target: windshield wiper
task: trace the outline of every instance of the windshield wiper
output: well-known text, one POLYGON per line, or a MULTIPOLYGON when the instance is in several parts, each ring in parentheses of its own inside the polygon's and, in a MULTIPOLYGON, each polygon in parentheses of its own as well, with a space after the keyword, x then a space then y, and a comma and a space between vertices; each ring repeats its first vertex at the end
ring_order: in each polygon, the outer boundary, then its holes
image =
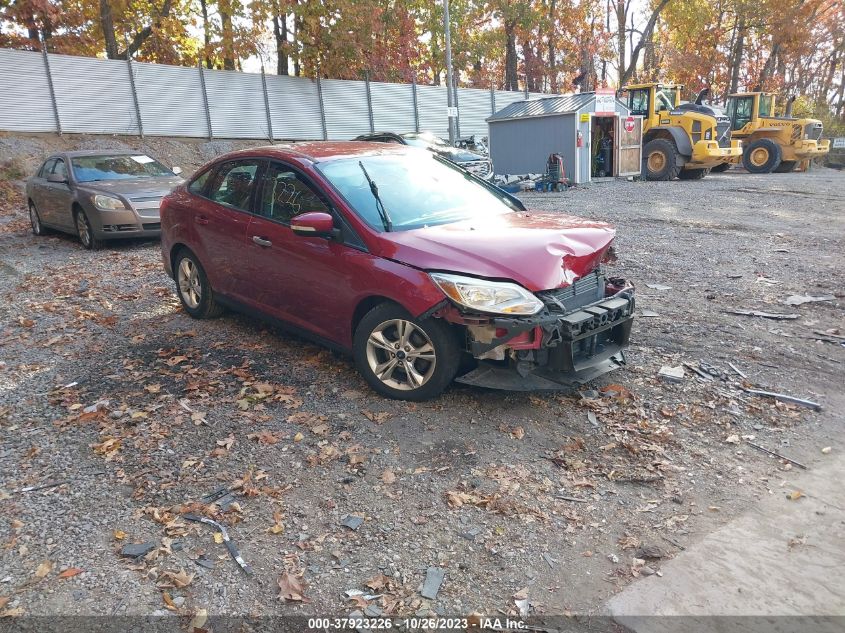
POLYGON ((377 203, 377 210, 383 223, 385 230, 389 233, 392 229, 392 224, 391 219, 380 197, 376 183, 372 180, 364 166, 362 161, 359 161, 359 165, 368 182, 371 191, 377 203))

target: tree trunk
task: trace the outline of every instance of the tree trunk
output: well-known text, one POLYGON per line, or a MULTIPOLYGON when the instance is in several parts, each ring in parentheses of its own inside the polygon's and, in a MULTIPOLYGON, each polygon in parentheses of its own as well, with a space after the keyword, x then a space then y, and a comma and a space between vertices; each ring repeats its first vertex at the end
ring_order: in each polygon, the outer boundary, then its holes
POLYGON ((107 0, 100 0, 99 5, 100 22, 106 49, 106 55, 108 59, 119 59, 119 51, 116 38, 111 3, 107 0))
POLYGON ((738 92, 739 75, 744 53, 744 45, 746 26, 745 18, 743 15, 739 20, 737 31, 735 47, 732 53, 730 86, 727 94, 733 94, 738 92))
POLYGON ((556 26, 557 22, 555 14, 556 10, 556 0, 549 0, 548 27, 548 64, 549 86, 550 92, 554 94, 558 94, 558 74, 555 57, 556 55, 555 46, 556 26))
POLYGON ((278 12, 273 15, 273 29, 276 46, 277 60, 277 75, 288 75, 289 71, 288 67, 289 63, 289 58, 287 52, 287 37, 288 33, 287 20, 287 16, 284 14, 279 15, 278 12))
POLYGON ((297 77, 301 76, 301 69, 298 44, 298 38, 302 30, 302 20, 300 16, 295 16, 293 23, 293 32, 292 30, 294 51, 293 55, 294 75, 297 77))
POLYGON ((211 69, 213 66, 210 54, 211 44, 211 36, 209 28, 209 24, 207 0, 200 0, 203 29, 203 38, 204 44, 203 57, 205 62, 206 68, 211 69))
POLYGON ((505 89, 512 91, 519 91, 517 59, 516 42, 516 20, 506 20, 504 25, 507 43, 506 44, 505 69, 505 89))
POLYGON ((767 84, 774 74, 775 68, 778 61, 781 46, 779 42, 774 42, 771 51, 766 61, 758 79, 758 90, 765 90, 767 84))
POLYGON ((223 48, 223 69, 228 70, 235 70, 235 64, 234 39, 234 34, 232 22, 232 5, 231 0, 220 0, 219 5, 219 11, 221 19, 222 42, 223 48))
MULTIPOLYGON (((624 72, 620 71, 620 88, 634 75, 639 56, 642 49, 647 43, 651 42, 655 26, 662 10, 671 0, 661 0, 654 9, 642 33, 642 36, 636 47, 633 48, 630 61, 624 72)), ((624 31, 621 35, 621 42, 624 48, 624 31)))
POLYGON ((617 35, 618 61, 619 88, 622 88, 626 80, 625 74, 626 66, 626 40, 625 36, 627 17, 627 9, 625 0, 616 0, 617 35))

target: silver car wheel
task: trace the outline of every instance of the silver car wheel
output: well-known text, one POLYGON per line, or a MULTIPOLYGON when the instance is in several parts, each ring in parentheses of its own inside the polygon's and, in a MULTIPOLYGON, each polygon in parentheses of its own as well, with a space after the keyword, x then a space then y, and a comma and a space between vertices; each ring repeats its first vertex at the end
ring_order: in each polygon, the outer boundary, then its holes
POLYGON ((380 323, 370 334, 367 341, 366 354, 369 367, 380 381, 391 388, 399 390, 412 390, 420 388, 427 383, 434 373, 436 362, 435 350, 428 335, 418 326, 410 321, 399 319, 393 319, 380 323))
POLYGON ((86 248, 90 246, 91 242, 91 237, 90 232, 86 218, 82 212, 78 212, 76 215, 76 224, 79 238, 81 242, 86 248))
POLYGON ((188 306, 192 309, 196 309, 199 305, 202 297, 201 285, 198 268, 194 262, 187 257, 182 259, 179 265, 177 277, 178 288, 180 295, 188 306))
POLYGON ((29 208, 29 214, 33 233, 36 235, 40 235, 41 231, 40 219, 39 219, 37 211, 34 204, 30 203, 29 208))

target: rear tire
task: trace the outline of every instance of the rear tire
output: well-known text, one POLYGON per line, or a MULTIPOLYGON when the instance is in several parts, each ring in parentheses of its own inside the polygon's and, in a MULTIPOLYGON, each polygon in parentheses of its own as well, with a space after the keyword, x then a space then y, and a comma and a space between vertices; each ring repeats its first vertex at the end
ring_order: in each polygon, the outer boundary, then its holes
POLYGON ((455 377, 460 364, 461 352, 455 332, 446 322, 436 318, 416 319, 403 308, 393 303, 382 303, 371 309, 360 321, 354 333, 353 351, 356 367, 371 388, 382 396, 399 400, 422 401, 435 397, 442 393, 455 377))
POLYGON ((175 258, 173 271, 176 283, 177 294, 184 309, 192 318, 204 319, 219 317, 223 312, 223 308, 215 299, 214 292, 204 270, 196 256, 186 248, 179 252, 175 258))
POLYGON ((698 180, 702 179, 710 172, 710 168, 698 168, 694 169, 685 169, 680 171, 678 175, 679 179, 684 180, 698 180))
POLYGON ((793 171, 797 165, 798 161, 782 161, 773 171, 776 173, 787 173, 793 171))
POLYGON ((718 165, 710 169, 711 173, 722 173, 728 171, 732 167, 732 163, 726 162, 718 165))
POLYGON ((74 219, 78 236, 84 248, 91 250, 99 250, 102 246, 102 241, 95 236, 90 222, 87 217, 86 213, 81 209, 77 209, 74 214, 74 219))
POLYGON ((750 143, 744 150, 742 158, 742 162, 743 166, 748 172, 756 174, 767 174, 777 169, 781 162, 782 154, 780 146, 774 141, 768 138, 761 138, 750 143))
POLYGON ((660 138, 656 138, 646 143, 644 150, 646 158, 646 179, 654 181, 666 181, 674 179, 678 174, 680 170, 678 163, 679 152, 672 142, 666 139, 660 138))

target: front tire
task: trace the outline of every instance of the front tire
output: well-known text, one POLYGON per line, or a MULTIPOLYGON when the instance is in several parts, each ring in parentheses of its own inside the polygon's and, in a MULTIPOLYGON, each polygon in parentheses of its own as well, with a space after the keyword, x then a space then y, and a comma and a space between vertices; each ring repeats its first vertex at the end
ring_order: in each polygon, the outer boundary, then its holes
POLYGON ((680 171, 678 177, 682 180, 698 180, 702 179, 710 172, 710 168, 697 168, 695 169, 685 169, 680 171))
POLYGON ((29 216, 33 235, 38 236, 42 236, 48 232, 41 223, 40 215, 34 202, 30 201, 29 204, 29 216))
POLYGON ((216 301, 213 290, 205 272, 197 257, 190 251, 183 249, 177 255, 174 262, 174 272, 176 284, 177 294, 184 309, 191 317, 199 319, 215 318, 221 315, 224 308, 216 301))
POLYGON ((454 331, 444 321, 431 318, 418 320, 401 307, 392 303, 382 303, 372 309, 363 317, 354 333, 353 351, 356 367, 373 390, 385 397, 402 400, 421 401, 436 397, 452 382, 459 368, 461 353, 454 331))
POLYGON ((743 152, 742 161, 743 167, 749 172, 755 174, 767 174, 777 169, 781 162, 782 154, 780 146, 774 141, 768 138, 762 138, 754 141, 748 145, 743 152))
POLYGON ((84 248, 91 250, 99 250, 102 246, 102 241, 97 238, 94 233, 91 225, 85 213, 82 209, 78 209, 74 214, 78 237, 84 248))
POLYGON ((674 179, 678 174, 680 170, 678 163, 679 154, 676 147, 671 141, 661 138, 656 138, 646 143, 644 150, 646 158, 646 179, 654 181, 666 181, 674 179))

